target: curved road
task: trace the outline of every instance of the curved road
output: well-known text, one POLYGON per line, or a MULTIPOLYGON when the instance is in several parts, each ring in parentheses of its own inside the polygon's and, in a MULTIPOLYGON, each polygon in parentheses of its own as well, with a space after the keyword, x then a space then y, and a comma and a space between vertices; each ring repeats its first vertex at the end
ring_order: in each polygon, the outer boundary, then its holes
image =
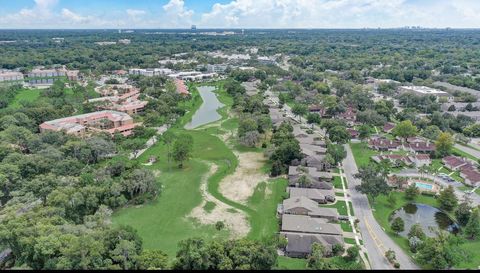
POLYGON ((343 167, 348 183, 348 190, 350 194, 356 217, 360 220, 359 225, 365 247, 369 255, 369 259, 372 269, 393 269, 393 266, 389 263, 384 254, 387 250, 392 249, 396 254, 397 261, 401 264, 401 269, 420 269, 410 258, 384 231, 374 218, 373 214, 366 195, 356 191, 355 186, 360 185, 360 181, 354 177, 354 174, 359 173, 350 147, 347 143, 344 148, 347 152, 347 156, 343 163, 343 167))

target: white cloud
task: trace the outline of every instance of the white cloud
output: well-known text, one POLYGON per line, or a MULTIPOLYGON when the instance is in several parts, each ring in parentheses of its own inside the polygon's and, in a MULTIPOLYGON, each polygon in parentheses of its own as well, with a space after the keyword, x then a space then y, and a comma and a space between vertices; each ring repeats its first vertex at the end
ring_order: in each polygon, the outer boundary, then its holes
POLYGON ((250 27, 273 28, 351 28, 374 27, 399 27, 407 25, 421 25, 427 27, 476 27, 480 26, 480 1, 461 0, 457 1, 440 0, 436 1, 418 1, 414 3, 404 0, 391 0, 387 1, 381 0, 234 0, 225 4, 214 4, 210 11, 202 15, 200 26, 209 27, 250 27))
POLYGON ((194 11, 185 7, 185 3, 184 0, 171 0, 163 6, 163 10, 165 11, 166 15, 165 19, 169 22, 171 27, 184 27, 189 26, 192 22, 192 16, 194 15, 194 11))
POLYGON ((3 14, 0 18, 0 27, 23 28, 50 28, 73 27, 97 28, 110 27, 183 28, 195 24, 202 28, 224 28, 228 27, 251 28, 351 28, 374 27, 399 27, 409 25, 418 25, 426 27, 480 27, 480 1, 468 0, 424 0, 420 1, 402 0, 250 0, 231 0, 225 4, 217 3, 212 5, 208 11, 197 16, 193 10, 187 7, 184 0, 170 0, 161 7, 163 11, 153 13, 142 9, 136 9, 133 0, 130 9, 116 9, 114 3, 109 10, 95 10, 96 14, 83 14, 63 6, 58 9, 62 2, 58 0, 34 0, 34 5, 11 14, 3 14))
POLYGON ((126 12, 130 17, 135 17, 139 16, 144 15, 147 13, 145 10, 129 9, 127 9, 126 12))
POLYGON ((72 21, 72 22, 82 24, 88 23, 93 20, 92 19, 91 17, 85 17, 77 14, 73 12, 68 9, 64 8, 61 13, 62 17, 65 19, 72 21))

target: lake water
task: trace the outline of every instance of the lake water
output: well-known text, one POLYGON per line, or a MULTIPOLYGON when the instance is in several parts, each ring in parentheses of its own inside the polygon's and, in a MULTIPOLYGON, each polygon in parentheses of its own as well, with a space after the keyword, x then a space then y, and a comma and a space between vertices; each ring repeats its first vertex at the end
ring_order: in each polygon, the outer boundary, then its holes
POLYGON ((405 230, 399 234, 402 236, 407 237, 408 233, 413 225, 417 223, 421 225, 424 232, 427 236, 431 237, 435 236, 435 231, 430 228, 445 230, 451 232, 455 234, 458 232, 458 225, 445 213, 434 207, 423 204, 408 204, 394 212, 390 217, 390 224, 397 216, 403 219, 405 223, 405 230))
POLYGON ((191 121, 187 124, 185 126, 186 129, 193 129, 198 127, 221 119, 221 115, 216 111, 220 108, 224 106, 217 98, 215 92, 214 94, 215 87, 211 86, 202 86, 197 88, 202 98, 203 102, 199 109, 194 114, 191 121))

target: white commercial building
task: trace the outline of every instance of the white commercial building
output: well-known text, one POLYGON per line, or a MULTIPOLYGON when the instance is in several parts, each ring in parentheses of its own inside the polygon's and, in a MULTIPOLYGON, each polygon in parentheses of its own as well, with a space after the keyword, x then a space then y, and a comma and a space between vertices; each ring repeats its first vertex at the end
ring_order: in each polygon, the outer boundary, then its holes
POLYGON ((401 86, 398 88, 398 92, 402 94, 403 93, 409 93, 414 94, 420 96, 425 96, 432 95, 438 97, 446 97, 450 100, 453 100, 453 96, 450 94, 446 92, 436 89, 424 86, 401 86))

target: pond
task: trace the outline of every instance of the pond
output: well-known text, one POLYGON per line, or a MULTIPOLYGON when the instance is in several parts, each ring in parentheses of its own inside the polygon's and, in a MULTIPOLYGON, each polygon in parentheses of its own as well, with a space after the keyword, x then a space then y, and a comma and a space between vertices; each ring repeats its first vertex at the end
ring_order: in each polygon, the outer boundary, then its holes
POLYGON ((390 224, 397 216, 403 219, 405 223, 405 228, 403 232, 399 233, 402 236, 407 237, 409 231, 411 227, 415 224, 420 224, 423 230, 427 236, 431 237, 435 236, 435 230, 438 229, 444 230, 456 234, 459 228, 458 226, 447 214, 436 208, 428 205, 422 204, 408 204, 401 208, 391 214, 390 219, 390 224))
POLYGON ((193 129, 198 127, 221 119, 221 115, 216 111, 220 108, 224 106, 218 99, 216 95, 213 91, 215 90, 215 86, 202 86, 197 88, 202 98, 203 102, 199 109, 195 113, 192 118, 192 119, 189 123, 185 125, 185 129, 193 129))

